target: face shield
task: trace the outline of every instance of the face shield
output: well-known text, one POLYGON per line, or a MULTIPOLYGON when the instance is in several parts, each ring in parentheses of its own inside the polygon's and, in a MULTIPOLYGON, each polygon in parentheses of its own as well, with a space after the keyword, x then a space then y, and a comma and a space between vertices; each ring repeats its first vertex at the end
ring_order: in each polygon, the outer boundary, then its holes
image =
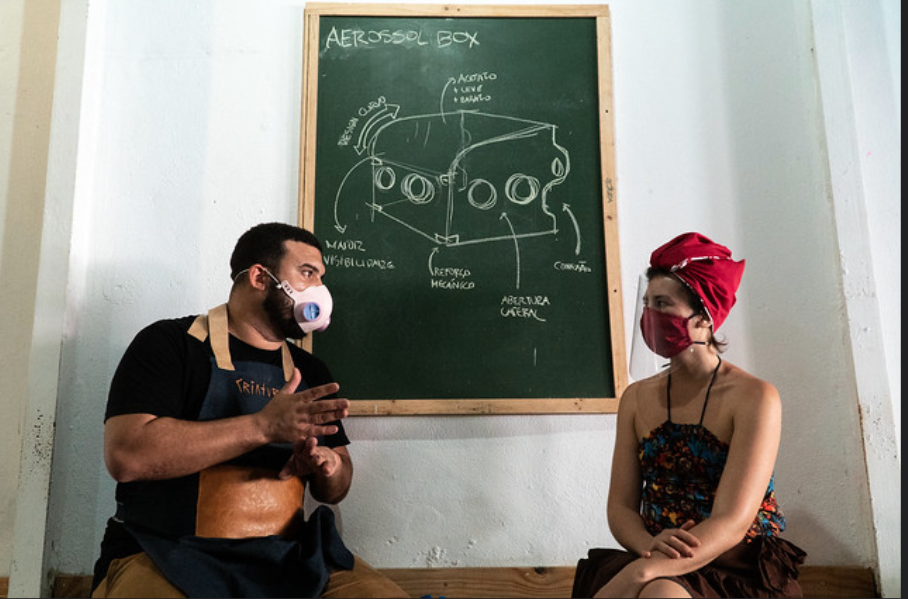
POLYGON ((638 278, 635 315, 631 348, 629 371, 630 378, 637 382, 667 370, 670 364, 670 359, 659 355, 652 350, 646 342, 641 324, 645 315, 644 297, 649 283, 646 275, 642 274, 638 278))
POLYGON ((644 275, 638 282, 638 293, 635 328, 632 346, 630 376, 638 381, 664 371, 671 363, 671 359, 689 348, 692 352, 694 345, 707 346, 709 341, 692 339, 690 321, 699 314, 688 306, 688 301, 678 297, 671 287, 681 288, 684 284, 671 277, 655 279, 649 282, 644 275), (668 309, 661 308, 666 301, 673 307, 682 304, 687 307, 688 314, 679 313, 678 308, 668 309), (675 281, 667 287, 668 281, 675 281))

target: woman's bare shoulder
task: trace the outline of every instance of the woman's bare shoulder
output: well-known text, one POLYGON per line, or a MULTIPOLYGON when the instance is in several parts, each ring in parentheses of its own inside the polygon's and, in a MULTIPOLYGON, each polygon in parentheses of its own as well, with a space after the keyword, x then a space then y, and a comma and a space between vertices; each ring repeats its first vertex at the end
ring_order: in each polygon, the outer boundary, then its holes
POLYGON ((651 377, 634 382, 626 388, 619 405, 619 416, 632 421, 636 437, 641 438, 663 422, 667 415, 665 405, 659 401, 665 396, 667 374, 662 373, 651 377))
POLYGON ((625 390, 620 401, 624 402, 627 398, 629 404, 637 404, 649 400, 654 397, 659 397, 660 393, 664 393, 666 376, 662 373, 631 383, 625 390))
POLYGON ((728 367, 726 378, 727 383, 737 409, 747 412, 779 409, 781 400, 778 391, 772 383, 758 377, 731 363, 727 363, 728 367))

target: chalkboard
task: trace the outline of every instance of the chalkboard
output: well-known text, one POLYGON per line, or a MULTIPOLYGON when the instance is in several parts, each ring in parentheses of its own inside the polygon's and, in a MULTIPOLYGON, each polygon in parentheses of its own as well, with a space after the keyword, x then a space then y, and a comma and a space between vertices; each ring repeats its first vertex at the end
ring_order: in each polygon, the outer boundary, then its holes
POLYGON ((315 231, 325 247, 326 282, 336 301, 330 328, 308 340, 310 350, 328 363, 355 415, 613 412, 626 381, 617 235, 608 7, 604 6, 465 6, 308 4, 305 13, 304 71, 300 182, 300 224, 315 231))

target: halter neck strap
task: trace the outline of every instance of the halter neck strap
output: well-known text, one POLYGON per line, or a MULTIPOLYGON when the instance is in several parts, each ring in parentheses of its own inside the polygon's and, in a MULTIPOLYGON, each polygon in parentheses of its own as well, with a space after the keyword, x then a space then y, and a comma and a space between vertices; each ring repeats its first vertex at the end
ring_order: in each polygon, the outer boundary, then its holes
MULTIPOLYGON (((698 425, 702 426, 703 421, 711 389, 715 381, 722 362, 721 356, 717 356, 718 362, 713 372, 711 379, 707 388, 705 397, 698 425)), ((671 400, 670 396, 671 384, 671 373, 669 371, 667 381, 667 411, 668 421, 672 423, 671 414, 671 400)))

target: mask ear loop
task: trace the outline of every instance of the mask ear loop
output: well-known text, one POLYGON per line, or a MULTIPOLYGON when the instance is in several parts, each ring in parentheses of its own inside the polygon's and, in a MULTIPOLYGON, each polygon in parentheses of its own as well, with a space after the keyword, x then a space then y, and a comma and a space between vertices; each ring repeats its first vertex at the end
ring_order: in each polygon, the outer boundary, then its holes
MULTIPOLYGON (((712 332, 713 323, 709 317, 708 310, 706 315, 700 313, 696 313, 690 316, 688 320, 698 316, 707 320, 708 325, 707 325, 710 330, 710 337, 712 338, 713 333, 712 332)), ((701 345, 706 346, 710 345, 711 339, 706 341, 692 341, 692 344, 690 348, 690 352, 694 351, 693 345, 701 345)), ((701 301, 701 306, 705 311, 705 306, 702 306, 702 299, 701 301)))
POLYGON ((263 267, 262 268, 271 278, 274 282, 276 287, 282 289, 282 286, 280 282, 269 270, 263 267))
MULTIPOLYGON (((282 288, 281 284, 271 272, 266 268, 262 266, 262 270, 267 273, 275 283, 276 288, 282 288)), ((250 271, 252 267, 241 270, 233 279, 235 283, 243 274, 244 274, 250 271)))

